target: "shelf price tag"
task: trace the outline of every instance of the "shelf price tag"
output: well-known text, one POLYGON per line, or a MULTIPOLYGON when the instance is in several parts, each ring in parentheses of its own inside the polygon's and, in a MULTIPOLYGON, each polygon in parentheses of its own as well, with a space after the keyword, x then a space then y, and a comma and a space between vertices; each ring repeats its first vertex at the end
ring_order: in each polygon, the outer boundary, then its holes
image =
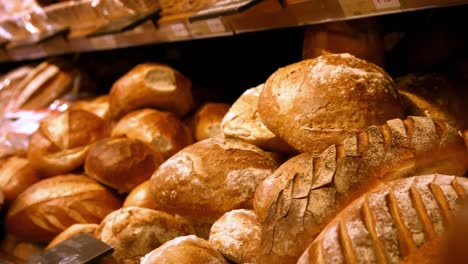
POLYGON ((177 24, 173 24, 170 26, 171 30, 175 36, 180 37, 187 37, 189 36, 189 32, 186 27, 183 23, 175 23, 177 24))
POLYGON ((401 5, 399 0, 373 0, 375 6, 377 10, 382 9, 397 8, 401 7, 399 6, 401 5))

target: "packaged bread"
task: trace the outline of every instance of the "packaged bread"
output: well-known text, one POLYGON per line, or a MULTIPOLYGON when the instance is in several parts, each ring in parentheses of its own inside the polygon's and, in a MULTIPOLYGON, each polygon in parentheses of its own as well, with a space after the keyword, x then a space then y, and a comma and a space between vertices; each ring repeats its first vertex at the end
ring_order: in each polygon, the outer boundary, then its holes
POLYGON ((96 231, 97 238, 114 248, 113 254, 105 259, 105 263, 110 263, 114 262, 126 264, 140 263, 140 258, 164 243, 174 238, 194 233, 193 228, 170 214, 145 208, 133 207, 127 207, 111 213, 103 220, 96 231))
POLYGON ((75 110, 82 110, 87 111, 96 115, 106 121, 109 117, 109 99, 107 95, 103 95, 93 99, 76 101, 70 107, 70 109, 75 110))
POLYGON ((120 193, 127 193, 140 184, 149 179, 154 172, 164 160, 162 155, 148 145, 141 141, 136 139, 122 138, 107 138, 94 143, 90 148, 84 166, 85 174, 93 178, 99 182, 116 190, 120 193))
POLYGON ((200 141, 209 138, 222 136, 221 127, 221 123, 225 115, 228 111, 231 105, 224 103, 220 103, 210 102, 201 106, 196 112, 190 122, 191 129, 194 137, 196 141, 200 141))
POLYGON ((182 150, 163 163, 151 178, 151 190, 161 210, 180 215, 184 217, 195 219, 199 222, 212 223, 225 213, 234 209, 243 208, 251 209, 254 191, 259 183, 273 172, 277 166, 275 162, 259 148, 239 140, 219 138, 211 138, 196 143, 182 150))
POLYGON ((98 227, 98 224, 95 224, 92 223, 88 224, 74 224, 69 227, 59 234, 51 241, 49 243, 45 249, 49 249, 66 240, 71 238, 76 235, 82 233, 90 234, 90 235, 94 236, 96 231, 98 227))
POLYGON ((154 63, 148 63, 144 64, 139 64, 115 82, 111 89, 109 96, 109 109, 112 119, 116 120, 120 118, 124 115, 134 110, 149 107, 151 107, 172 112, 179 116, 183 116, 191 109, 193 100, 191 90, 191 81, 186 77, 176 70, 168 66, 154 63))
POLYGON ((112 136, 126 136, 126 137, 140 140, 148 144, 163 155, 165 160, 183 148, 193 143, 193 141, 190 130, 173 113, 160 111, 147 108, 149 109, 137 110, 132 112, 124 116, 115 126, 112 131, 112 136))
POLYGON ((258 101, 264 85, 262 84, 254 88, 247 89, 233 104, 223 119, 221 126, 225 137, 239 139, 254 145, 265 150, 289 153, 294 153, 295 150, 269 130, 263 123, 258 112, 258 101))
POLYGON ((6 159, 4 162, 0 163, 0 189, 5 196, 5 203, 10 204, 15 200, 17 196, 30 186, 40 180, 38 172, 30 165, 27 159, 15 156, 6 159))
POLYGON ((93 114, 82 110, 69 110, 57 116, 53 116, 42 120, 38 129, 32 136, 29 143, 28 154, 28 159, 32 166, 40 172, 42 176, 46 177, 68 173, 79 167, 83 164, 89 149, 90 144, 109 135, 109 131, 105 121, 93 114))
POLYGON ((466 146, 457 131, 446 123, 423 117, 411 117, 405 120, 394 119, 381 126, 373 126, 352 135, 340 143, 329 147, 318 156, 311 153, 305 153, 288 160, 258 186, 255 194, 254 209, 262 225, 263 232, 260 256, 261 262, 276 263, 295 263, 304 250, 313 240, 332 217, 365 187, 395 179, 409 176, 438 173, 463 176, 468 167, 468 154, 466 146))
POLYGON ((205 240, 193 235, 181 236, 165 243, 163 245, 144 256, 141 260, 140 264, 203 264, 207 263, 214 264, 226 264, 228 263, 218 251, 209 243, 205 240))
POLYGON ((235 263, 256 263, 256 259, 260 246, 260 241, 262 233, 261 229, 261 225, 258 221, 254 211, 243 209, 236 209, 225 214, 214 223, 211 229, 209 240, 210 244, 227 258, 235 263))
POLYGON ((78 223, 99 223, 106 215, 120 207, 121 203, 112 193, 92 179, 83 175, 63 175, 50 178, 40 181, 26 189, 13 203, 7 212, 6 221, 7 230, 12 234, 21 239, 27 242, 37 242, 48 243, 57 235, 71 225, 78 223))
POLYGON ((468 188, 468 178, 434 174, 401 179, 381 184, 356 199, 344 209, 322 230, 320 234, 303 254, 298 263, 398 263, 407 256, 411 256, 419 248, 443 235, 452 224, 465 199, 468 188))
POLYGON ((403 117, 403 113, 392 78, 379 67, 348 54, 327 54, 316 58, 295 63, 279 69, 268 78, 260 95, 258 103, 258 109, 261 119, 268 129, 299 151, 318 154, 331 145, 338 143, 354 132, 372 125, 383 125, 387 120, 403 117))

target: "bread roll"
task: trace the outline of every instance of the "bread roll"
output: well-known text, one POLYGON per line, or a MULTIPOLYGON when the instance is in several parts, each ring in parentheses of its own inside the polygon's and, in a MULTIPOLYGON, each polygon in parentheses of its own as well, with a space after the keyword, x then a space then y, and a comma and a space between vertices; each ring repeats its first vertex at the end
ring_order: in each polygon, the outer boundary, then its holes
POLYGON ((312 153, 304 153, 287 161, 258 187, 255 194, 254 208, 263 228, 261 251, 261 261, 271 263, 294 263, 331 217, 365 186, 370 186, 377 183, 403 177, 433 173, 441 173, 462 176, 468 167, 468 155, 466 146, 456 130, 446 123, 423 117, 411 117, 406 120, 392 119, 382 126, 372 126, 345 139, 342 143, 330 146, 318 158, 312 153))
POLYGON ((406 75, 396 79, 396 85, 404 108, 407 115, 418 116, 424 116, 445 121, 457 129, 464 128, 468 125, 468 117, 465 117, 465 113, 466 101, 460 92, 456 90, 455 86, 447 79, 443 76, 438 74, 429 74, 418 73, 406 75))
POLYGON ((311 152, 318 154, 332 144, 337 144, 354 132, 372 125, 381 125, 390 119, 403 117, 403 114, 393 80, 378 66, 356 58, 348 54, 330 54, 321 56, 315 59, 305 60, 279 69, 268 78, 260 95, 258 103, 258 110, 263 123, 276 135, 301 152, 311 152))
POLYGON ((211 102, 205 104, 197 110, 195 114, 191 123, 191 127, 193 132, 194 138, 199 141, 209 138, 222 136, 221 127, 221 123, 225 115, 228 111, 231 105, 224 103, 217 103, 211 102))
POLYGON ((173 114, 168 112, 163 112, 152 109, 144 109, 131 112, 122 118, 113 129, 112 134, 114 136, 124 136, 135 139, 138 139, 150 145, 162 154, 166 160, 181 149, 193 143, 193 141, 190 130, 173 114))
POLYGON ((212 138, 196 143, 182 150, 161 165, 151 178, 151 188, 157 203, 162 210, 180 215, 189 218, 197 219, 198 222, 212 223, 226 212, 239 208, 252 208, 252 200, 256 186, 264 179, 273 172, 276 167, 276 163, 260 149, 252 145, 234 139, 212 138))
POLYGON ((161 154, 146 144, 136 139, 120 138, 108 138, 97 142, 90 147, 89 153, 86 159, 84 168, 87 175, 102 183, 115 189, 120 193, 127 193, 140 184, 149 179, 154 172, 164 160, 161 154))
POLYGON ((139 64, 115 82, 111 89, 109 96, 109 106, 110 114, 113 119, 118 119, 124 115, 134 110, 147 107, 152 107, 173 112, 180 116, 185 115, 191 108, 193 100, 191 90, 191 81, 175 69, 165 65, 152 63, 139 64))
POLYGON ((213 224, 210 235, 209 242, 221 253, 227 258, 236 263, 256 263, 256 259, 260 246, 260 241, 262 233, 261 228, 261 224, 259 223, 255 214, 252 210, 238 209, 229 212, 225 214, 213 224))
POLYGON ((207 263, 214 264, 226 264, 228 263, 219 252, 214 249, 212 245, 205 240, 192 235, 188 236, 178 237, 164 244, 160 247, 148 253, 145 257, 141 259, 141 264, 203 264, 207 263))
POLYGON ((4 163, 0 164, 0 189, 5 196, 5 203, 10 204, 15 200, 18 195, 31 185, 39 181, 39 176, 37 172, 29 163, 27 159, 19 157, 14 156, 7 159, 4 163))
POLYGON ((398 263, 405 257, 410 255, 426 243, 444 234, 447 228, 453 224, 454 217, 461 207, 468 188, 468 179, 460 177, 437 175, 432 175, 413 177, 397 180, 378 186, 360 197, 350 204, 327 225, 304 253, 298 263, 398 263))
POLYGON ((71 238, 76 235, 82 233, 86 233, 94 236, 95 232, 98 228, 98 224, 73 224, 55 237, 47 246, 46 249, 49 249, 66 240, 71 238))
POLYGON ((262 84, 254 88, 247 89, 233 104, 224 118, 221 125, 224 136, 228 138, 236 138, 257 146, 263 149, 273 151, 290 153, 295 151, 295 150, 269 130, 263 123, 259 115, 257 106, 260 94, 263 89, 264 84, 262 84))
POLYGON ((84 163, 90 144, 100 139, 108 136, 109 132, 107 127, 105 121, 95 115, 85 111, 79 110, 69 110, 57 116, 47 118, 41 121, 39 129, 31 136, 28 151, 28 158, 31 165, 39 171, 43 177, 53 176, 68 173, 79 167, 84 163))
POLYGON ((63 175, 40 181, 26 189, 12 204, 6 216, 6 222, 7 230, 22 240, 29 242, 40 242, 47 243, 57 235, 68 227, 76 223, 98 223, 109 213, 120 207, 120 202, 113 194, 93 180, 82 175, 63 175))
POLYGON ((136 187, 129 193, 124 202, 123 207, 140 207, 144 208, 153 209, 154 210, 158 208, 158 206, 150 190, 150 181, 148 180, 142 183, 136 187))
POLYGON ((97 238, 113 247, 115 251, 110 258, 122 264, 128 264, 139 263, 141 257, 168 241, 176 237, 194 233, 193 227, 182 222, 173 216, 162 212, 144 208, 134 207, 128 207, 116 211, 108 215, 101 223, 96 232, 97 238))
POLYGON ((106 121, 109 117, 109 99, 107 95, 103 95, 93 99, 87 100, 78 101, 71 105, 70 109, 75 110, 82 110, 87 111, 96 115, 106 121))

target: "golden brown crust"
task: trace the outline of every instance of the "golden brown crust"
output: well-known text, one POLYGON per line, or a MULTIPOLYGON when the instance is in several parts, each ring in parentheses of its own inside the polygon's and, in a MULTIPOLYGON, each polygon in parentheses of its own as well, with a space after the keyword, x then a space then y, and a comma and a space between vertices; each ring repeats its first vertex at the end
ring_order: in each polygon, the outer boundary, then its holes
POLYGON ((28 160, 20 157, 13 156, 9 158, 4 162, 0 164, 0 189, 5 196, 5 203, 10 204, 15 200, 18 195, 31 185, 35 183, 40 179, 37 171, 29 164, 28 160))
POLYGON ((6 223, 9 232, 21 239, 33 242, 48 242, 69 226, 76 223, 98 223, 109 213, 120 207, 120 201, 110 192, 92 179, 82 175, 63 175, 43 180, 31 186, 18 196, 11 206, 7 214, 6 223))
POLYGON ((42 174, 40 175, 46 177, 68 173, 82 165, 86 157, 90 144, 109 135, 109 131, 105 121, 95 115, 85 111, 79 110, 69 110, 57 116, 51 117, 41 121, 39 129, 31 136, 28 151, 28 157, 30 164, 42 174))
POLYGON ((70 109, 75 110, 82 110, 90 112, 103 119, 106 120, 109 118, 109 99, 107 95, 103 95, 105 96, 101 96, 88 100, 84 100, 75 102, 70 108, 70 109))
POLYGON ((162 210, 177 214, 186 217, 196 219, 200 222, 212 223, 226 212, 239 208, 252 208, 253 194, 257 185, 265 178, 272 173, 277 166, 275 162, 260 149, 247 143, 233 139, 211 138, 196 143, 180 151, 160 166, 151 179, 151 189, 158 205, 160 205, 162 210))
POLYGON ((140 184, 149 179, 154 172, 164 160, 161 154, 146 144, 136 139, 122 138, 108 138, 97 142, 91 146, 84 166, 86 175, 87 175, 102 183, 115 189, 121 193, 127 193, 140 184))
POLYGON ((96 231, 97 238, 108 244, 114 248, 114 252, 111 257, 119 263, 126 264, 140 263, 140 258, 154 249, 160 246, 167 241, 177 237, 195 233, 192 227, 179 220, 175 217, 166 213, 149 209, 136 207, 128 207, 116 211, 108 215, 101 223, 99 227, 96 231))
POLYGON ((327 54, 314 59, 306 60, 281 68, 271 75, 266 82, 258 102, 258 110, 263 123, 276 135, 301 152, 313 152, 318 154, 332 144, 337 144, 356 131, 371 125, 383 125, 388 119, 404 117, 393 81, 382 69, 375 65, 356 58, 348 54, 327 54))
POLYGON ((158 209, 157 203, 156 203, 154 198, 150 190, 150 181, 148 180, 142 183, 136 187, 129 193, 124 202, 123 207, 139 207, 151 209, 155 210, 158 209))
POLYGON ((160 247, 150 252, 141 260, 141 264, 203 264, 207 263, 218 264, 226 264, 228 263, 223 257, 211 244, 204 240, 193 235, 185 236, 179 237, 167 242, 160 247))
POLYGON ((173 113, 159 111, 154 109, 144 109, 131 112, 120 119, 112 131, 112 136, 124 136, 135 139, 138 139, 150 145, 158 151, 167 159, 183 148, 193 143, 193 139, 189 130, 173 113))
POLYGON ((165 65, 153 63, 148 63, 144 64, 139 64, 115 82, 109 94, 109 108, 111 117, 115 120, 134 110, 147 107, 154 107, 163 110, 169 111, 181 116, 185 115, 191 108, 192 104, 191 81, 175 69, 165 65))
POLYGON ((46 249, 49 249, 66 240, 80 233, 86 233, 94 236, 94 234, 98 227, 98 224, 73 224, 55 237, 47 246, 46 249))
POLYGON ((191 123, 191 127, 195 140, 200 141, 209 138, 222 136, 221 125, 223 118, 228 111, 231 105, 225 103, 221 103, 209 102, 200 107, 195 114, 191 123))
POLYGON ((307 245, 312 241, 329 219, 366 187, 398 178, 431 173, 440 173, 456 175, 463 175, 468 167, 468 156, 467 149, 457 131, 445 123, 422 117, 411 117, 404 121, 398 119, 390 120, 383 126, 372 126, 347 138, 340 144, 331 146, 318 156, 311 153, 304 153, 289 160, 280 167, 257 188, 254 201, 255 210, 263 227, 263 232, 261 252, 262 261, 268 261, 272 263, 295 262, 307 245))

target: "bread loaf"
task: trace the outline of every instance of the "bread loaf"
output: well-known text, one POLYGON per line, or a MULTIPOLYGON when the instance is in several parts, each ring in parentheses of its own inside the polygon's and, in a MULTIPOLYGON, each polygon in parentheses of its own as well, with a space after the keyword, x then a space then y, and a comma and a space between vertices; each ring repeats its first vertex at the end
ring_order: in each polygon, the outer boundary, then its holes
POLYGON ((274 134, 265 126, 260 118, 257 107, 260 94, 263 89, 264 84, 262 84, 254 88, 247 89, 233 104, 224 118, 221 125, 223 133, 225 137, 239 139, 259 147, 266 150, 290 153, 295 151, 294 149, 274 134))
POLYGON ((302 252, 320 231, 330 218, 338 212, 362 187, 403 177, 434 173, 442 173, 462 176, 468 167, 467 149, 457 131, 446 123, 423 117, 411 117, 406 120, 393 119, 381 126, 372 126, 347 138, 341 144, 329 146, 319 157, 311 153, 305 153, 288 160, 258 187, 255 194, 254 208, 263 228, 261 251, 261 261, 271 263, 294 263, 302 252))
POLYGON ((142 183, 136 187, 129 193, 124 202, 123 207, 139 207, 151 209, 155 210, 159 207, 158 206, 150 190, 150 181, 148 180, 142 183))
POLYGON ((26 189, 13 203, 8 211, 6 218, 6 222, 7 230, 22 240, 32 242, 40 242, 47 243, 57 235, 71 225, 77 223, 98 223, 109 213, 120 207, 120 202, 113 194, 93 180, 82 175, 62 175, 40 181, 26 189))
POLYGON ((116 211, 108 215, 101 223, 96 232, 97 238, 108 244, 114 248, 114 252, 110 258, 121 264, 127 264, 140 263, 140 258, 165 242, 177 237, 189 234, 193 234, 194 231, 192 227, 179 220, 173 216, 162 212, 144 208, 134 207, 128 207, 116 211))
POLYGON ((398 263, 405 257, 410 255, 426 243, 443 235, 449 226, 453 224, 454 218, 461 206, 468 190, 468 179, 438 174, 402 179, 383 184, 362 195, 337 215, 324 229, 304 253, 298 263, 398 263))
POLYGON ((197 219, 198 222, 212 223, 226 212, 239 208, 252 208, 252 200, 255 189, 260 182, 273 172, 276 167, 276 163, 260 149, 247 143, 233 139, 211 138, 196 143, 180 151, 161 165, 151 178, 151 190, 161 210, 177 214, 189 218, 197 219))
POLYGON ((236 263, 256 263, 256 259, 260 245, 260 241, 262 233, 261 228, 261 224, 259 223, 255 214, 252 210, 238 209, 229 212, 225 214, 213 224, 210 234, 209 241, 214 247, 228 259, 236 263))
POLYGON ((339 143, 354 132, 372 125, 382 125, 389 119, 402 118, 403 114, 393 80, 378 66, 356 58, 348 54, 328 54, 314 59, 306 60, 281 68, 271 75, 265 83, 258 102, 258 109, 261 119, 266 127, 293 147, 302 152, 311 152, 318 154, 331 145, 339 143))
POLYGON ((108 138, 97 142, 91 146, 84 166, 86 175, 90 176, 101 183, 116 189, 120 193, 127 193, 140 184, 149 179, 154 172, 164 160, 161 154, 146 144, 136 139, 120 138, 108 138))
POLYGON ((84 163, 90 144, 109 135, 109 131, 104 120, 88 112, 80 110, 70 110, 59 115, 42 120, 39 128, 31 137, 28 150, 28 158, 31 165, 39 171, 43 177, 53 176, 68 173, 79 167, 84 163))
POLYGON ((18 195, 31 185, 39 181, 39 176, 36 170, 32 168, 27 159, 19 157, 14 156, 9 158, 4 162, 0 164, 0 191, 2 191, 5 196, 5 200, 6 204, 11 204, 15 200, 18 195))
POLYGON ((126 137, 140 140, 148 144, 163 155, 165 160, 183 148, 193 143, 193 141, 190 130, 173 114, 168 112, 164 112, 152 109, 144 109, 140 110, 134 111, 124 116, 116 125, 112 131, 112 136, 126 136, 126 137))
POLYGON ((225 115, 228 111, 231 105, 224 103, 217 103, 211 102, 205 104, 197 110, 195 114, 191 123, 191 126, 194 137, 198 141, 200 141, 209 138, 222 136, 221 127, 221 123, 225 115))
POLYGON ((80 233, 86 233, 94 236, 95 232, 98 228, 98 224, 73 224, 55 237, 47 246, 46 249, 49 249, 66 240, 71 238, 76 235, 80 233))
POLYGON ((109 108, 112 119, 118 119, 124 115, 134 110, 147 107, 152 107, 173 112, 179 116, 183 116, 191 109, 192 103, 191 84, 190 80, 177 71, 168 66, 154 63, 139 64, 115 82, 111 89, 109 96, 109 108))
POLYGON ((429 74, 418 73, 406 75, 395 80, 396 86, 404 108, 407 115, 416 116, 424 116, 444 121, 457 129, 464 128, 468 125, 468 117, 465 117, 465 107, 466 103, 463 96, 447 78, 442 75, 436 74, 429 74))
POLYGON ((109 117, 109 99, 107 95, 103 95, 93 99, 87 100, 78 101, 71 105, 70 109, 75 110, 82 110, 87 111, 94 114, 104 120, 107 120, 109 117))
POLYGON ((214 249, 212 245, 205 240, 192 235, 186 236, 179 237, 167 242, 160 247, 148 253, 145 257, 141 259, 141 264, 203 264, 207 263, 214 264, 226 264, 228 263, 219 252, 214 249))

